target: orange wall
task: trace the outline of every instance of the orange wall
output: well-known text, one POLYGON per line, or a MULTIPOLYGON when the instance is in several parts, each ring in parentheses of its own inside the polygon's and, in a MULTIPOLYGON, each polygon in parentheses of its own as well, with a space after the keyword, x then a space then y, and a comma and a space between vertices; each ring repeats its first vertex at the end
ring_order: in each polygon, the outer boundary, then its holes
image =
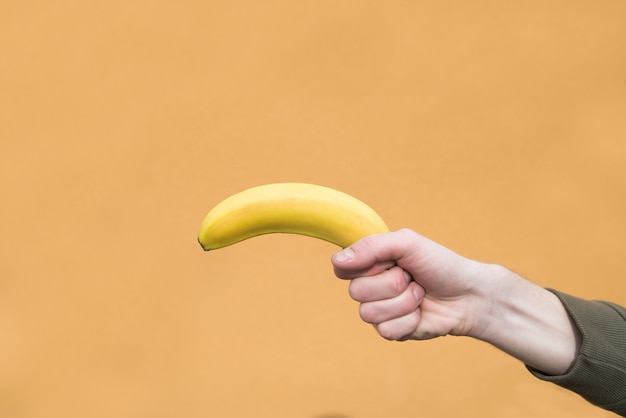
POLYGON ((307 181, 337 187, 375 206, 392 228, 410 227, 466 255, 506 265, 537 282, 578 295, 626 304, 625 269, 626 191, 626 8, 622 0, 501 2, 216 1, 132 1, 8 2, 0 16, 0 258, 0 417, 272 417, 335 418, 416 417, 609 417, 572 394, 532 378, 520 364, 481 342, 449 337, 433 342, 387 343, 358 318, 357 305, 347 296, 347 284, 334 278, 329 260, 334 246, 299 236, 265 236, 212 253, 203 253, 194 238, 206 210, 226 196, 248 186, 279 181, 307 181))

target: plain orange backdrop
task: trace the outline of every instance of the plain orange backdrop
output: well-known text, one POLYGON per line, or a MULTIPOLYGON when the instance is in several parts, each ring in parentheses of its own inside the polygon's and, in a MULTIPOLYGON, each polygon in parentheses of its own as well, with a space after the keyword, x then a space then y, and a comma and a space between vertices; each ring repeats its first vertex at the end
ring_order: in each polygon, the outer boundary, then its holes
POLYGON ((609 417, 576 395, 531 377, 523 365, 485 344, 452 336, 431 342, 386 342, 358 318, 357 306, 347 295, 347 283, 335 279, 329 260, 336 248, 325 242, 297 236, 266 236, 205 254, 195 240, 204 213, 229 194, 257 184, 285 181, 306 181, 334 187, 357 196, 375 208, 393 229, 410 227, 470 257, 506 265, 538 283, 584 297, 626 304, 626 1, 559 0, 522 2, 408 1, 132 1, 86 2, 4 1, 0 21, 0 416, 9 418, 80 417, 152 418, 179 417, 365 418, 386 417, 609 417))

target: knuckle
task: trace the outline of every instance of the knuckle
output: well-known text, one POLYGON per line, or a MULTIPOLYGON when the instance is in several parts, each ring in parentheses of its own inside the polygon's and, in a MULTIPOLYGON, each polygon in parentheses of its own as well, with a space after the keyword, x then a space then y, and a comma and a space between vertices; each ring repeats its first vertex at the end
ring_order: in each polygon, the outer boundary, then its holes
POLYGON ((379 334, 384 338, 388 340, 401 341, 405 341, 412 338, 418 327, 419 323, 419 316, 417 313, 413 313, 404 317, 389 321, 383 322, 377 325, 376 328, 379 334))
POLYGON ((410 332, 406 335, 410 334, 413 334, 418 328, 420 321, 420 314, 417 310, 407 317, 407 326, 410 330, 410 332))
POLYGON ((419 302, 414 295, 411 289, 407 289, 403 294, 397 297, 394 301, 394 312, 396 313, 396 317, 401 317, 410 314, 416 310, 419 306, 419 302))
POLYGON ((376 327, 378 332, 380 336, 387 340, 395 341, 403 339, 404 336, 389 322, 383 322, 376 327))
POLYGON ((415 231, 409 228, 402 228, 397 231, 397 233, 401 236, 403 236, 407 238, 412 238, 416 236, 417 234, 415 231))
POLYGON ((409 313, 414 311, 419 307, 420 303, 420 302, 416 297, 411 289, 409 289, 404 293, 403 307, 406 313, 409 313))
POLYGON ((389 279, 389 285, 390 289, 393 293, 393 295, 401 295, 405 291, 408 286, 407 280, 406 279, 401 268, 394 268, 388 272, 390 272, 389 279))
POLYGON ((365 301, 367 293, 364 289, 361 282, 357 280, 352 280, 348 287, 348 291, 349 295, 353 300, 361 302, 365 301))
POLYGON ((366 303, 362 303, 359 307, 359 315, 362 320, 367 323, 373 324, 377 322, 374 320, 376 319, 374 314, 371 309, 371 305, 366 303))

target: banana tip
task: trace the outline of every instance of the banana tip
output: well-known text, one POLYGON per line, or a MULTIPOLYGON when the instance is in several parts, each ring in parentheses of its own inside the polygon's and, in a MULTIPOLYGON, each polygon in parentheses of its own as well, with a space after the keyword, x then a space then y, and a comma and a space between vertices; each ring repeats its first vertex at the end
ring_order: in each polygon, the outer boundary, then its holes
POLYGON ((198 242, 203 250, 206 252, 210 251, 210 248, 205 247, 202 242, 198 238, 198 242))

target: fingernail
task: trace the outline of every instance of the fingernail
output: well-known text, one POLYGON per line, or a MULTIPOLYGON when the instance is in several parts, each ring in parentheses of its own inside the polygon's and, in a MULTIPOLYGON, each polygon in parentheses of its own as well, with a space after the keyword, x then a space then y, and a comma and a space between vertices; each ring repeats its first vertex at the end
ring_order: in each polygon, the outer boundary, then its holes
POLYGON ((354 257, 354 252, 351 248, 347 248, 340 251, 335 254, 334 259, 337 262, 342 263, 347 262, 353 259, 354 257))

